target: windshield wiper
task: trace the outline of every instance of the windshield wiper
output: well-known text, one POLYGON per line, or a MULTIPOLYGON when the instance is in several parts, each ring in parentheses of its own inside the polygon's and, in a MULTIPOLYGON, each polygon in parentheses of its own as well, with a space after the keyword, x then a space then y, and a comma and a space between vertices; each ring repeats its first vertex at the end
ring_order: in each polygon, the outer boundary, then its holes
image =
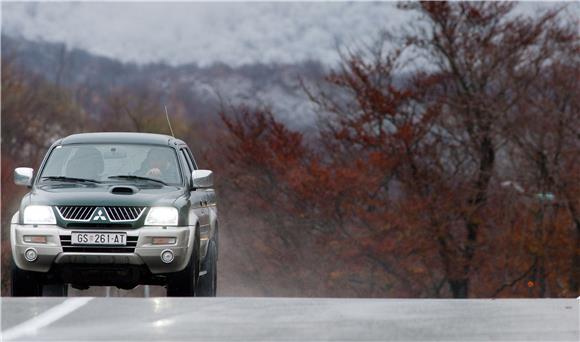
POLYGON ((42 179, 59 181, 74 182, 83 182, 96 183, 100 183, 102 182, 92 179, 88 179, 71 177, 61 176, 47 176, 40 178, 42 179))
POLYGON ((163 185, 167 185, 167 183, 161 180, 153 178, 139 176, 133 175, 117 175, 115 176, 110 176, 107 178, 114 178, 127 179, 144 180, 151 181, 163 184, 163 185))

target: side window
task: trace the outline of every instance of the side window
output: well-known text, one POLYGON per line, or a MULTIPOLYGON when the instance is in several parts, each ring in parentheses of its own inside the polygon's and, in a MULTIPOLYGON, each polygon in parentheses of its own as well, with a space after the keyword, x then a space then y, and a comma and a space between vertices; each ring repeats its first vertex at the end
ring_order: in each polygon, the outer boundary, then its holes
POLYGON ((184 163, 187 165, 189 172, 190 175, 194 169, 190 159, 189 158, 187 153, 184 149, 180 149, 181 155, 182 159, 183 157, 184 163))
POLYGON ((181 162, 184 166, 185 170, 184 168, 185 174, 186 172, 185 179, 186 179, 188 184, 191 184, 191 177, 192 169, 186 157, 186 154, 184 150, 182 149, 180 149, 179 156, 181 160, 181 162))
POLYGON ((193 166, 197 171, 198 167, 189 148, 186 148, 187 154, 189 158, 188 159, 193 166))

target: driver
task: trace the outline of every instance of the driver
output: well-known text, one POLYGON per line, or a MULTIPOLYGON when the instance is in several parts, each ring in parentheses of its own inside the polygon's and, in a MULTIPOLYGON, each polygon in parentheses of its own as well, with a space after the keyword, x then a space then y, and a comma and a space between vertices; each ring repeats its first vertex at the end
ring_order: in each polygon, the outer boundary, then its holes
POLYGON ((161 179, 171 179, 175 173, 175 164, 172 159, 170 153, 164 149, 154 148, 148 152, 148 154, 146 158, 143 162, 141 169, 141 173, 148 177, 156 178, 161 179))

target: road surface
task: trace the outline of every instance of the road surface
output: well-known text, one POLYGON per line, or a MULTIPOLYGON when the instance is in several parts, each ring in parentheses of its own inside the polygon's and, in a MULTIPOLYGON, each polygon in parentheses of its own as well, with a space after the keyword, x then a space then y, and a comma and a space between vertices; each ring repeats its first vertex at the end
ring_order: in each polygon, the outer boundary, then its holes
POLYGON ((3 341, 264 341, 428 341, 432 340, 467 341, 501 340, 506 341, 579 341, 579 302, 574 299, 500 300, 345 299, 273 298, 105 298, 78 297, 74 298, 4 298, 0 300, 3 341))

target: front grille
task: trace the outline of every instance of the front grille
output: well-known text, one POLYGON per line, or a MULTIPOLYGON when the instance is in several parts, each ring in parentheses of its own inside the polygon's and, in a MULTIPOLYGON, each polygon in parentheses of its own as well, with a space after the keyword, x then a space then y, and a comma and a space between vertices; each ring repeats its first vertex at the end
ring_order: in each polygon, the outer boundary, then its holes
POLYGON ((94 223, 88 222, 90 223, 78 222, 73 222, 66 224, 66 228, 83 228, 106 229, 129 229, 134 227, 130 224, 124 223, 94 223))
MULTIPOLYGON (((110 222, 130 222, 135 221, 140 218, 146 207, 138 206, 105 206, 104 209, 110 222)), ((96 209, 102 207, 92 206, 56 206, 57 210, 62 218, 68 221, 86 222, 91 221, 96 209)), ((99 212, 99 217, 101 216, 99 212)))
POLYGON ((137 244, 138 236, 127 236, 127 245, 123 246, 99 245, 98 246, 92 245, 71 245, 71 235, 61 235, 60 238, 61 244, 63 248, 63 252, 70 252, 93 253, 133 253, 137 244))
POLYGON ((90 220, 91 216, 94 211, 96 207, 92 206, 58 206, 57 209, 62 217, 67 220, 82 221, 86 221, 90 220))
POLYGON ((106 206, 105 210, 111 221, 134 221, 138 219, 141 215, 145 209, 144 207, 128 206, 106 206))

